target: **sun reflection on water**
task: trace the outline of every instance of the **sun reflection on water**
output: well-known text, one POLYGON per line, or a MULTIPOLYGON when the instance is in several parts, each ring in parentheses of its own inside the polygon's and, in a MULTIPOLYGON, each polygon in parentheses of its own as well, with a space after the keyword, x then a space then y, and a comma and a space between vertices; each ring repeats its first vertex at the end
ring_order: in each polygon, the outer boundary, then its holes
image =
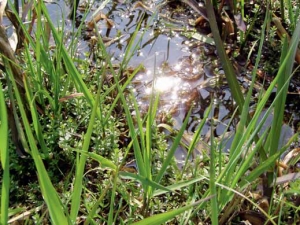
POLYGON ((175 77, 167 76, 161 76, 163 77, 159 77, 155 80, 154 89, 157 91, 162 92, 166 92, 171 91, 171 90, 179 85, 180 85, 180 79, 175 77))
POLYGON ((168 101, 167 105, 172 104, 173 104, 179 100, 180 100, 180 98, 178 94, 181 92, 181 89, 186 89, 185 84, 182 80, 181 78, 172 76, 163 76, 163 75, 155 78, 152 84, 153 85, 147 85, 145 89, 144 88, 144 93, 148 96, 152 94, 159 93, 163 101, 168 101))
POLYGON ((180 71, 182 67, 182 63, 177 63, 174 68, 175 71, 180 71))

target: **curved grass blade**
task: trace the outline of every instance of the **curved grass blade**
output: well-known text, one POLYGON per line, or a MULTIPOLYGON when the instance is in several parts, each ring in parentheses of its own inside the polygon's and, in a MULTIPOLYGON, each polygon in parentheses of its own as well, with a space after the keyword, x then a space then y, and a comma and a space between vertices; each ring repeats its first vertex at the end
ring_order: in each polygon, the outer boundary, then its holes
MULTIPOLYGON (((190 180, 186 180, 181 182, 176 183, 166 187, 169 190, 175 191, 185 187, 187 187, 200 181, 204 179, 203 177, 196 177, 198 178, 194 178, 190 180)), ((155 190, 153 194, 153 198, 154 196, 158 196, 166 193, 169 191, 161 190, 155 190)))
POLYGON ((132 224, 134 225, 156 225, 165 223, 170 220, 182 213, 194 207, 203 202, 210 200, 213 196, 209 196, 194 203, 178 209, 172 210, 168 212, 152 216, 135 223, 132 224))
POLYGON ((165 187, 153 181, 146 177, 140 176, 140 175, 121 171, 119 174, 122 178, 127 179, 133 179, 138 181, 144 186, 142 187, 147 187, 149 186, 153 188, 153 189, 162 190, 166 192, 175 192, 175 191, 165 187))
POLYGON ((107 159, 104 157, 96 153, 92 152, 87 152, 77 151, 80 152, 82 154, 92 158, 93 159, 99 162, 101 168, 108 168, 112 170, 112 171, 116 171, 117 169, 117 167, 111 160, 107 159))

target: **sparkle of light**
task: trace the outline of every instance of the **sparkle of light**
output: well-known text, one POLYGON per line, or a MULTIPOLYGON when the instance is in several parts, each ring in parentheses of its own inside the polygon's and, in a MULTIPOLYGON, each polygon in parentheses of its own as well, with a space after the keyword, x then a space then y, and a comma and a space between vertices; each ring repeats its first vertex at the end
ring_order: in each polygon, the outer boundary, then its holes
POLYGON ((166 92, 171 90, 173 88, 179 85, 179 83, 180 79, 177 79, 173 77, 169 77, 163 76, 162 77, 158 77, 155 82, 155 90, 162 92, 166 92))
POLYGON ((182 64, 181 63, 177 63, 174 68, 177 72, 178 71, 181 70, 182 66, 182 64))
POLYGON ((145 90, 145 92, 147 95, 151 94, 152 90, 152 88, 151 87, 147 87, 145 90))

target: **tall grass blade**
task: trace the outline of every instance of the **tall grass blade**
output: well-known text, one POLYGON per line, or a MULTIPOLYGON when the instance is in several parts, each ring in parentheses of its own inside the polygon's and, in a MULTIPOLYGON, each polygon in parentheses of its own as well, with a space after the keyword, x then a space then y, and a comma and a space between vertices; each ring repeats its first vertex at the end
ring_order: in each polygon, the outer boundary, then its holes
MULTIPOLYGON (((79 162, 76 168, 75 181, 74 186, 71 203, 71 209, 70 216, 72 223, 75 223, 76 219, 80 206, 82 190, 83 187, 82 184, 83 177, 87 156, 86 154, 81 154, 79 160, 79 162)), ((94 124, 97 112, 97 108, 99 103, 100 95, 100 90, 98 90, 98 95, 97 93, 96 101, 92 110, 92 112, 88 126, 87 132, 84 136, 84 141, 82 151, 83 153, 87 153, 89 148, 91 138, 94 124)))
MULTIPOLYGON (((155 122, 156 114, 158 109, 159 99, 159 93, 155 94, 154 88, 154 84, 153 83, 153 87, 152 96, 150 102, 147 119, 146 124, 146 146, 144 154, 144 161, 146 169, 147 178, 151 181, 152 181, 152 150, 153 127, 155 122)), ((149 190, 147 190, 148 194, 148 196, 151 196, 153 191, 152 190, 154 189, 149 188, 149 190)))
MULTIPOLYGON (((269 130, 267 128, 264 133, 261 136, 259 140, 256 144, 255 148, 249 153, 245 159, 241 164, 239 167, 239 168, 234 176, 232 181, 231 182, 231 187, 234 188, 241 178, 251 166, 252 163, 255 156, 255 155, 264 143, 268 133, 269 133, 269 130)), ((258 176, 260 175, 262 174, 258 174, 258 176)), ((252 140, 251 138, 248 139, 252 140)), ((247 146, 247 143, 246 144, 247 146)))
POLYGON ((133 93, 132 92, 130 98, 132 99, 134 107, 134 109, 136 113, 137 128, 134 132, 134 130, 131 131, 133 136, 135 133, 134 139, 136 139, 139 137, 139 148, 135 142, 135 140, 133 142, 134 151, 139 149, 140 147, 140 153, 136 152, 135 151, 136 162, 137 160, 137 165, 139 165, 143 167, 143 171, 144 175, 141 174, 143 173, 139 173, 143 176, 147 176, 149 169, 150 166, 145 166, 145 163, 150 163, 144 161, 145 156, 144 155, 146 152, 146 144, 144 128, 144 120, 142 119, 138 104, 134 96, 133 97, 133 93))
MULTIPOLYGON (((210 114, 212 107, 212 102, 206 110, 204 114, 204 116, 201 121, 194 135, 191 143, 189 147, 188 148, 188 152, 185 161, 184 166, 183 166, 180 178, 182 178, 185 172, 186 168, 188 165, 188 161, 190 160, 190 156, 195 149, 196 146, 201 136, 201 132, 204 126, 207 121, 207 119, 210 114)), ((207 154, 202 152, 201 154, 207 154)))
POLYGON ((15 90, 15 94, 17 102, 20 112, 22 120, 29 144, 31 152, 31 155, 34 161, 36 167, 41 191, 49 210, 51 220, 52 220, 53 224, 68 224, 68 220, 64 213, 64 210, 62 204, 56 191, 52 184, 39 153, 38 149, 36 145, 35 139, 32 133, 30 125, 27 118, 22 100, 15 81, 10 67, 6 61, 8 75, 12 83, 13 89, 15 90))
POLYGON ((239 185, 240 187, 244 187, 258 178, 258 176, 262 174, 271 167, 278 158, 285 150, 284 148, 282 151, 278 151, 277 153, 270 157, 252 171, 241 181, 239 185))
POLYGON ((191 112, 191 109, 190 109, 183 123, 181 128, 176 136, 174 141, 160 169, 158 174, 155 178, 155 182, 159 183, 166 171, 168 166, 171 164, 172 159, 179 144, 180 144, 181 138, 185 130, 189 120, 191 112))
MULTIPOLYGON (((229 158, 229 162, 223 168, 217 179, 217 182, 222 182, 229 187, 236 187, 236 183, 240 180, 244 173, 238 173, 239 177, 235 174, 238 172, 241 165, 244 171, 244 172, 249 169, 250 161, 246 163, 242 159, 242 154, 246 154, 246 151, 249 151, 253 142, 256 142, 257 138, 257 133, 261 128, 265 118, 261 122, 258 126, 256 125, 259 117, 270 94, 274 87, 275 82, 271 85, 263 99, 264 100, 257 104, 259 105, 256 111, 257 114, 249 121, 247 121, 248 119, 249 106, 251 94, 255 80, 257 68, 258 68, 261 53, 264 40, 264 33, 266 26, 268 20, 266 15, 262 30, 261 39, 259 47, 258 56, 256 60, 252 75, 252 79, 249 92, 248 91, 247 97, 241 108, 238 109, 241 113, 240 117, 241 119, 239 123, 237 128, 235 137, 231 146, 229 158)), ((222 189, 219 197, 220 201, 219 203, 221 208, 228 203, 233 195, 233 193, 222 189)), ((265 152, 260 150, 263 148, 255 148, 251 153, 253 158, 257 150, 262 155, 265 160, 267 158, 265 152)), ((231 64, 226 54, 223 57, 225 61, 225 64, 231 64)), ((256 146, 262 147, 262 140, 258 140, 260 144, 256 146)), ((220 48, 223 47, 222 43, 220 40, 220 48)), ((209 190, 205 196, 211 194, 209 190)), ((197 209, 201 207, 203 206, 201 204, 197 209)), ((236 77, 231 78, 236 80, 236 77)), ((224 53, 226 52, 220 51, 224 53)), ((229 76, 225 76, 228 78, 229 76)))
MULTIPOLYGON (((47 20, 52 32, 56 45, 61 45, 61 51, 63 61, 67 71, 72 77, 80 89, 79 92, 82 92, 89 103, 92 108, 95 104, 95 100, 94 100, 92 95, 86 85, 83 81, 81 76, 75 66, 72 60, 65 47, 61 43, 61 39, 50 17, 47 9, 44 3, 42 1, 41 3, 42 11, 47 20)), ((98 109, 97 111, 97 115, 100 119, 100 113, 98 109)))
MULTIPOLYGON (((268 136, 269 152, 270 156, 274 155, 278 150, 279 142, 280 138, 280 134, 279 130, 281 130, 283 120, 286 98, 288 90, 288 82, 291 77, 294 61, 300 38, 300 21, 298 21, 297 26, 294 32, 292 37, 291 42, 289 49, 290 54, 287 54, 287 38, 284 39, 281 58, 281 67, 280 65, 281 70, 279 70, 277 75, 278 79, 278 83, 276 97, 276 101, 274 109, 274 117, 270 134, 269 138, 268 136)), ((268 178, 269 185, 272 186, 274 179, 272 173, 269 173, 268 178)))
POLYGON ((9 197, 10 176, 9 169, 9 159, 8 138, 8 119, 5 100, 3 90, 2 84, 0 81, 0 155, 1 165, 3 172, 2 178, 1 197, 1 212, 0 223, 3 224, 7 224, 8 219, 9 197))
POLYGON ((280 0, 280 7, 281 17, 282 21, 285 21, 285 6, 284 8, 285 3, 284 5, 284 0, 280 0))
POLYGON ((234 99, 237 103, 240 112, 242 112, 242 108, 244 104, 244 100, 239 83, 238 82, 232 64, 229 59, 226 53, 219 33, 219 29, 217 25, 216 19, 213 7, 211 0, 206 1, 206 6, 209 23, 212 31, 216 46, 222 65, 223 69, 224 69, 226 78, 227 80, 234 99))
MULTIPOLYGON (((115 87, 118 89, 118 94, 116 98, 113 103, 114 105, 120 99, 124 108, 125 114, 129 129, 129 134, 133 141, 133 148, 139 174, 144 177, 148 176, 147 175, 144 159, 144 155, 141 153, 144 153, 143 149, 145 145, 145 141, 143 136, 144 134, 142 126, 142 122, 136 102, 135 98, 131 96, 131 101, 132 99, 136 112, 137 119, 138 129, 136 129, 129 107, 124 94, 125 89, 131 80, 142 67, 141 65, 136 68, 133 73, 125 83, 123 86, 120 85, 119 80, 119 76, 128 62, 132 53, 132 49, 136 49, 140 40, 138 42, 135 47, 133 45, 136 37, 140 27, 142 19, 138 24, 136 29, 126 49, 125 55, 120 67, 119 75, 117 75, 110 60, 109 61, 110 57, 106 50, 105 46, 101 38, 99 38, 99 44, 102 51, 103 55, 107 57, 107 61, 108 67, 113 75, 115 83, 115 87), (141 142, 139 142, 138 135, 141 135, 141 142)), ((105 120, 106 121, 109 117, 106 117, 105 120)), ((110 110, 114 109, 111 106, 110 110)))
POLYGON ((31 114, 34 127, 34 128, 38 142, 41 147, 42 153, 43 151, 44 158, 49 158, 49 151, 44 140, 43 134, 42 131, 42 126, 41 126, 37 111, 37 108, 35 102, 35 98, 33 97, 29 87, 30 85, 27 77, 24 77, 24 85, 27 91, 26 93, 27 101, 29 102, 30 112, 31 114))
POLYGON ((213 196, 210 201, 211 203, 211 208, 212 212, 211 215, 211 219, 212 225, 217 225, 218 223, 218 213, 219 215, 218 203, 217 192, 215 183, 216 181, 215 177, 216 177, 215 173, 216 161, 215 157, 216 157, 214 142, 214 135, 213 130, 214 124, 212 124, 210 130, 211 131, 210 138, 210 153, 211 151, 210 158, 210 164, 209 177, 210 175, 209 182, 209 187, 211 195, 213 196))
MULTIPOLYGON (((36 44, 35 54, 36 62, 36 74, 37 74, 36 78, 39 86, 42 87, 43 87, 43 81, 41 63, 41 53, 42 43, 39 41, 37 41, 36 44)), ((41 1, 36 1, 37 6, 35 6, 36 11, 37 15, 37 24, 35 36, 36 36, 36 40, 42 40, 42 18, 41 5, 41 1)), ((43 96, 40 95, 43 93, 39 93, 39 98, 43 106, 45 105, 43 96)))
POLYGON ((107 224, 114 224, 113 221, 114 217, 113 216, 115 212, 115 204, 116 204, 115 200, 116 192, 118 184, 117 185, 118 177, 117 175, 119 171, 117 170, 113 177, 114 178, 112 184, 111 196, 110 200, 110 204, 108 216, 108 220, 107 224))

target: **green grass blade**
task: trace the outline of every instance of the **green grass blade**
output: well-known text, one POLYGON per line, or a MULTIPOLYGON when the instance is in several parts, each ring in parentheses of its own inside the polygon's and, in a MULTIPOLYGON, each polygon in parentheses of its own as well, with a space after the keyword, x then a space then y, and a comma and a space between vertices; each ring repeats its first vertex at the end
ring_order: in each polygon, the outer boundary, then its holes
POLYGON ((204 126, 207 121, 207 119, 211 111, 212 107, 213 104, 210 104, 208 108, 206 110, 204 114, 204 116, 199 125, 194 135, 193 136, 192 142, 188 148, 188 152, 185 160, 184 167, 183 166, 180 178, 182 178, 186 169, 186 168, 188 164, 189 159, 190 161, 190 156, 194 150, 201 136, 201 132, 204 126))
POLYGON ((115 204, 115 200, 116 192, 118 184, 117 185, 118 178, 117 173, 118 175, 118 171, 114 174, 113 178, 115 179, 113 179, 111 195, 109 211, 108 216, 108 220, 107 224, 109 225, 114 224, 113 221, 113 217, 115 210, 114 211, 115 207, 114 208, 115 204))
POLYGON ((163 224, 172 219, 176 216, 196 206, 202 202, 208 201, 212 196, 210 196, 194 203, 181 208, 169 211, 168 212, 152 216, 135 223, 132 224, 134 225, 154 225, 163 224))
MULTIPOLYGON (((139 47, 143 37, 144 36, 146 32, 144 31, 148 30, 149 25, 150 27, 151 22, 145 27, 143 32, 140 31, 140 28, 145 16, 147 15, 144 12, 140 19, 133 34, 132 35, 128 44, 126 47, 126 49, 123 61, 121 63, 121 69, 125 69, 127 66, 129 62, 139 47), (134 43, 136 40, 139 32, 141 32, 141 36, 140 37, 137 41, 137 43, 134 43)), ((152 17, 153 20, 154 16, 154 14, 152 17)))
MULTIPOLYGON (((70 216, 72 223, 75 223, 76 219, 80 206, 82 190, 82 185, 83 175, 87 158, 87 154, 81 154, 80 157, 79 161, 79 165, 77 165, 75 179, 74 187, 72 196, 71 205, 71 209, 70 216)), ((93 130, 93 127, 95 120, 97 112, 97 108, 99 103, 100 95, 100 90, 98 90, 96 101, 93 108, 91 116, 86 134, 84 136, 84 141, 82 151, 83 153, 87 153, 89 148, 91 138, 93 130)))
POLYGON ((45 158, 49 158, 49 151, 45 143, 42 131, 42 127, 39 121, 40 121, 38 116, 37 109, 35 102, 35 99, 33 98, 31 92, 30 94, 29 82, 27 78, 28 77, 24 77, 24 85, 26 90, 26 94, 27 100, 29 103, 30 111, 32 118, 33 123, 37 139, 40 145, 45 158))
MULTIPOLYGON (((138 134, 142 158, 137 157, 136 160, 137 158, 137 164, 141 165, 143 164, 144 165, 145 175, 143 175, 148 177, 148 179, 152 180, 151 167, 151 160, 150 162, 151 154, 151 142, 149 142, 149 136, 151 136, 151 128, 149 132, 149 130, 147 127, 151 116, 149 110, 147 114, 144 119, 142 119, 139 107, 136 99, 133 93, 131 91, 130 99, 132 100, 135 112, 135 118, 137 125, 136 135, 138 134), (144 124, 146 120, 146 133, 144 129, 144 124)), ((143 186, 144 189, 146 193, 146 195, 150 196, 151 192, 148 186, 143 186)), ((143 185, 147 183, 142 183, 143 185)))
POLYGON ((146 176, 147 173, 144 167, 144 162, 142 154, 140 145, 138 139, 136 130, 134 126, 133 120, 131 116, 130 111, 127 105, 126 106, 126 101, 124 96, 122 93, 121 98, 121 99, 124 104, 124 108, 128 124, 129 128, 130 135, 133 140, 133 146, 135 158, 137 163, 138 171, 141 176, 146 176))
MULTIPOLYGON (((143 67, 144 66, 140 65, 136 67, 132 73, 127 79, 123 86, 121 88, 122 92, 121 93, 120 92, 118 94, 111 105, 111 106, 107 114, 107 115, 104 120, 104 125, 106 124, 109 119, 110 116, 117 103, 120 99, 121 94, 122 93, 124 92, 124 91, 130 83, 135 76, 143 67)), ((104 95, 103 93, 103 98, 107 95, 108 95, 110 91, 115 89, 116 88, 116 84, 114 84, 104 95)), ((101 46, 104 47, 103 41, 102 43, 101 41, 101 46)), ((135 97, 133 100, 136 102, 135 97)), ((137 112, 137 114, 139 110, 137 110, 135 109, 137 112)), ((100 38, 99 40, 101 40, 100 38)), ((138 107, 136 108, 138 109, 138 107)))
MULTIPOLYGON (((285 82, 289 79, 289 74, 283 73, 285 74, 280 75, 279 79, 278 80, 277 91, 277 95, 278 95, 278 91, 282 91, 280 96, 277 96, 277 100, 274 107, 274 118, 272 122, 272 128, 270 132, 269 139, 270 146, 269 151, 270 155, 273 155, 277 151, 279 143, 280 137, 280 133, 282 133, 277 130, 281 130, 282 124, 283 115, 285 107, 285 103, 288 86, 286 85, 284 86, 285 82)), ((281 54, 280 64, 282 65, 283 60, 287 53, 288 49, 288 42, 286 36, 283 41, 282 47, 281 54)))
POLYGON ((15 95, 21 115, 27 137, 31 151, 31 155, 34 161, 36 167, 41 191, 49 210, 50 216, 53 224, 68 224, 68 220, 64 213, 64 210, 62 204, 56 191, 52 184, 39 153, 38 149, 36 145, 35 139, 32 133, 30 125, 27 118, 22 100, 12 73, 10 67, 8 63, 6 63, 9 77, 12 82, 12 85, 15 91, 15 95))
MULTIPOLYGON (((266 137, 269 131, 267 128, 266 130, 261 136, 259 140, 256 144, 255 148, 248 154, 244 161, 240 164, 239 169, 238 169, 236 174, 235 174, 230 186, 230 187, 234 188, 235 187, 237 183, 250 167, 253 162, 255 155, 258 151, 258 150, 264 143, 266 137)), ((258 174, 258 176, 260 175, 262 174, 258 174)), ((250 140, 252 140, 251 138, 250 140)))
MULTIPOLYGON (((144 154, 144 161, 146 169, 147 179, 152 180, 152 153, 151 155, 152 149, 152 145, 153 125, 155 124, 155 120, 159 102, 159 93, 155 95, 154 87, 153 89, 149 107, 147 119, 146 124, 146 146, 144 154)), ((150 196, 155 188, 151 190, 149 188, 148 192, 148 196, 150 196)))
MULTIPOLYGON (((124 91, 126 87, 128 84, 128 82, 124 83, 126 84, 122 86, 119 84, 118 78, 113 68, 112 62, 109 59, 107 62, 110 69, 113 75, 115 80, 115 84, 118 91, 118 96, 120 99, 124 108, 125 114, 129 129, 129 133, 133 141, 133 147, 135 158, 137 163, 138 171, 141 176, 146 176, 146 171, 144 167, 143 155, 142 154, 141 146, 138 139, 138 133, 136 130, 130 110, 127 102, 124 95, 124 91)), ((100 39, 99 38, 99 43, 101 48, 104 55, 108 57, 108 52, 107 54, 106 49, 102 40, 100 39)), ((135 75, 141 67, 140 65, 135 71, 133 75, 135 75)), ((139 119, 138 124, 141 122, 139 119)), ((132 80, 133 76, 131 76, 132 80)))
POLYGON ((190 109, 183 123, 181 128, 176 136, 174 141, 166 157, 158 174, 155 179, 155 182, 159 183, 163 176, 167 168, 171 163, 171 161, 179 144, 180 144, 181 138, 185 130, 190 117, 191 111, 191 109, 190 109))
POLYGON ((101 168, 106 168, 106 169, 108 168, 112 170, 112 171, 116 171, 117 169, 117 167, 111 160, 107 159, 104 157, 95 153, 91 152, 86 153, 82 152, 82 154, 85 154, 95 160, 99 162, 101 168))
POLYGON ((242 112, 242 108, 244 104, 244 100, 239 83, 238 82, 232 64, 229 59, 226 53, 219 33, 219 29, 217 25, 216 19, 212 3, 211 1, 207 1, 206 6, 207 11, 208 19, 213 35, 218 53, 219 56, 221 60, 222 66, 225 72, 225 75, 227 80, 234 99, 237 103, 240 112, 242 112))
MULTIPOLYGON (((76 83, 80 89, 79 92, 82 92, 89 103, 91 107, 93 107, 95 103, 94 99, 92 95, 87 87, 83 81, 81 76, 75 66, 72 60, 65 47, 61 43, 61 39, 50 17, 47 9, 44 3, 43 2, 41 3, 42 11, 47 20, 52 32, 55 41, 57 45, 61 45, 61 51, 62 57, 65 64, 66 69, 69 75, 71 75, 73 79, 76 83)), ((97 110, 97 114, 100 119, 100 114, 99 110, 97 110)))
MULTIPOLYGON (((281 130, 284 111, 285 109, 285 105, 286 95, 288 90, 288 86, 283 84, 289 79, 289 74, 287 74, 288 70, 287 65, 286 66, 285 74, 279 74, 276 76, 280 76, 278 80, 277 91, 276 96, 277 100, 275 104, 274 111, 274 118, 272 122, 272 127, 266 143, 267 149, 268 151, 269 149, 269 155, 271 156, 275 154, 277 152, 279 144, 281 132, 277 132, 281 130), (280 93, 282 94, 278 95, 278 91, 282 92, 280 93)), ((283 67, 284 63, 283 65, 282 63, 287 53, 288 49, 288 44, 287 37, 285 37, 283 41, 281 55, 280 63, 283 67)), ((268 171, 267 175, 268 179, 268 186, 272 186, 274 181, 275 181, 274 177, 275 171, 274 166, 275 168, 275 161, 272 165, 273 169, 268 171)))
MULTIPOLYGON (((131 93, 130 98, 132 100, 134 108, 136 114, 135 117, 137 125, 136 136, 138 136, 140 145, 141 153, 140 158, 137 154, 138 157, 136 159, 138 164, 141 165, 147 163, 149 164, 147 166, 143 166, 145 171, 145 176, 149 173, 149 169, 150 167, 149 162, 146 162, 144 161, 146 156, 145 155, 147 150, 146 149, 146 141, 144 129, 144 125, 145 121, 149 116, 149 114, 146 115, 144 120, 141 116, 141 113, 140 113, 138 104, 136 99, 133 93, 131 93)), ((133 131, 132 133, 134 133, 133 131)))
MULTIPOLYGON (((218 177, 217 182, 224 182, 224 184, 230 187, 235 187, 235 186, 239 179, 241 179, 244 173, 236 173, 240 171, 240 166, 244 172, 249 169, 250 161, 244 162, 242 155, 242 153, 246 154, 246 151, 251 148, 252 143, 257 140, 257 134, 261 128, 264 121, 267 117, 261 120, 261 123, 257 126, 256 124, 260 114, 264 106, 265 100, 257 111, 256 115, 249 123, 246 128, 250 101, 252 91, 255 80, 257 68, 258 68, 261 53, 264 40, 264 31, 266 27, 267 22, 267 18, 266 16, 264 23, 261 36, 262 36, 260 43, 258 52, 258 56, 255 63, 255 67, 252 74, 252 79, 249 91, 248 91, 246 99, 243 106, 240 118, 241 119, 238 125, 234 139, 230 150, 229 161, 222 170, 218 177), (226 180, 222 180, 225 176, 226 180)), ((219 196, 220 201, 219 205, 223 206, 227 204, 233 194, 233 193, 227 191, 222 189, 219 196)), ((251 153, 252 158, 256 152, 261 149, 263 139, 259 139, 255 149, 251 153)), ((268 97, 264 95, 266 101, 268 97)), ((252 159, 248 155, 247 159, 252 159)), ((269 89, 270 92, 274 86, 269 89)))
MULTIPOLYGON (((251 135, 247 141, 243 140, 241 141, 240 145, 250 146, 254 139, 266 120, 272 109, 277 100, 276 97, 268 109, 263 117, 257 125, 257 123, 259 116, 260 116, 265 103, 276 83, 277 79, 278 78, 275 78, 276 80, 272 82, 266 93, 259 104, 256 110, 256 112, 249 124, 244 135, 244 136, 248 136, 248 134, 255 125, 255 128, 251 135)), ((268 133, 268 130, 266 130, 256 144, 256 146, 253 151, 259 150, 257 148, 265 142, 265 138, 268 133)), ((268 160, 268 164, 270 162, 270 158, 269 158, 263 161, 264 163, 262 164, 265 164, 266 160, 268 160)), ((277 160, 272 157, 273 163, 277 160)), ((259 170, 257 171, 264 172, 263 170, 259 170)), ((280 154, 276 154, 278 158, 280 154)), ((239 179, 235 176, 235 180, 239 179)), ((259 175, 261 174, 257 174, 256 179, 259 175)), ((235 185, 234 181, 232 184, 235 185)), ((280 151, 281 153, 284 151, 280 151)), ((287 85, 287 84, 288 83, 284 84, 287 85)), ((271 166, 271 164, 268 165, 271 166)))
POLYGON ((278 151, 277 153, 270 157, 257 167, 252 171, 251 170, 250 174, 246 176, 248 177, 244 177, 244 179, 240 182, 239 187, 244 187, 255 180, 256 179, 257 179, 259 175, 260 175, 269 169, 283 152, 285 151, 285 149, 281 151, 278 151))
POLYGON ((211 130, 210 139, 210 153, 211 151, 210 157, 210 165, 209 176, 210 174, 209 183, 209 187, 211 195, 213 196, 210 201, 211 203, 211 211, 212 209, 211 217, 211 221, 213 225, 217 225, 218 224, 218 220, 219 208, 218 210, 217 192, 215 183, 216 179, 215 170, 216 164, 215 153, 214 138, 213 129, 214 125, 212 123, 210 130, 211 130))
MULTIPOLYGON (((189 187, 191 185, 195 184, 195 183, 203 180, 205 178, 201 177, 196 177, 198 178, 194 178, 190 180, 185 180, 171 185, 166 187, 168 189, 174 191, 182 189, 180 188, 189 187)), ((167 191, 161 190, 155 190, 153 194, 153 196, 157 196, 167 193, 167 191)))
MULTIPOLYGON (((230 150, 228 166, 227 168, 228 168, 225 173, 227 178, 226 179, 226 183, 228 186, 230 182, 236 169, 236 166, 240 157, 244 140, 246 140, 250 132, 246 132, 248 133, 248 135, 244 132, 247 121, 247 119, 249 111, 249 104, 252 91, 251 87, 248 93, 240 118, 240 121, 236 129, 235 136, 232 143, 230 150)), ((249 126, 248 129, 250 129, 249 126)), ((252 84, 254 83, 253 81, 252 84)))
POLYGON ((283 43, 281 62, 281 66, 282 70, 279 70, 277 76, 279 77, 278 81, 277 94, 278 98, 275 104, 274 113, 274 117, 271 131, 270 136, 270 145, 269 150, 271 156, 276 153, 278 148, 280 137, 280 132, 277 130, 281 130, 284 113, 286 97, 288 91, 288 87, 287 83, 291 76, 294 63, 294 59, 296 54, 298 44, 300 40, 300 35, 299 37, 300 29, 300 22, 298 22, 291 41, 290 48, 290 55, 287 54, 287 41, 286 37, 283 43), (286 58, 287 61, 282 59, 286 58))
POLYGON ((3 224, 7 224, 8 219, 9 197, 10 174, 9 171, 9 159, 8 138, 8 119, 6 107, 3 90, 2 84, 0 81, 0 136, 0 148, 1 164, 3 172, 2 178, 1 199, 1 212, 0 223, 3 224))
POLYGON ((119 174, 122 178, 127 179, 133 179, 140 182, 143 186, 143 187, 147 187, 149 186, 156 190, 162 190, 166 192, 176 192, 172 190, 157 183, 151 180, 148 179, 150 178, 140 176, 140 175, 121 171, 119 174))
MULTIPOLYGON (((43 87, 43 81, 41 63, 41 47, 42 49, 41 43, 42 42, 38 41, 36 43, 35 55, 36 61, 36 68, 37 66, 36 72, 37 76, 36 76, 38 84, 41 87, 43 87)), ((35 36, 36 36, 36 40, 41 40, 42 38, 42 25, 41 6, 41 1, 37 1, 35 5, 37 4, 37 6, 35 6, 35 10, 37 14, 37 24, 35 36)), ((44 104, 44 100, 42 96, 39 97, 41 98, 39 98, 42 103, 42 105, 46 105, 44 104)))

